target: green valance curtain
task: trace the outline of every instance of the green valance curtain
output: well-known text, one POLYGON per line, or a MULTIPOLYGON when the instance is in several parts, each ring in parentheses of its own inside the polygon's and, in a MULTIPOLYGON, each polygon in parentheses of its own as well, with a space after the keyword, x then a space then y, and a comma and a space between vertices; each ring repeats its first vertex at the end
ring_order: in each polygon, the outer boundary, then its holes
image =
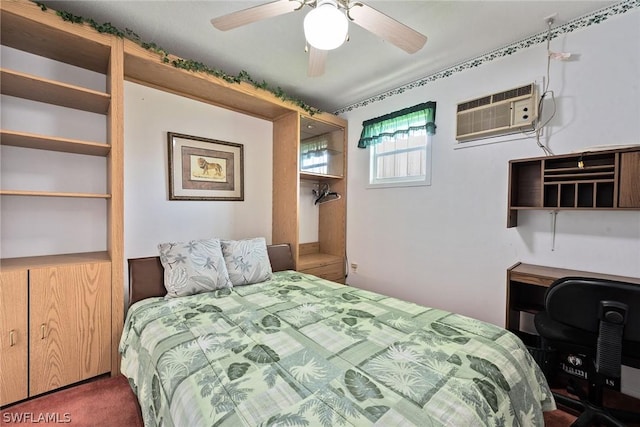
POLYGON ((365 148, 371 145, 381 142, 383 137, 393 137, 402 133, 407 134, 419 130, 426 130, 427 134, 434 135, 436 126, 435 121, 436 103, 431 101, 410 107, 372 119, 367 120, 363 122, 363 129, 358 144, 358 148, 365 148))

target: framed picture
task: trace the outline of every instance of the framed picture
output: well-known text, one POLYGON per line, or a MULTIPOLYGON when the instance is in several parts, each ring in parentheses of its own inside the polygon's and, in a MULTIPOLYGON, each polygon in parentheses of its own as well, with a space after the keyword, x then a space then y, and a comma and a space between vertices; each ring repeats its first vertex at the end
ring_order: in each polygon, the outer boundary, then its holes
POLYGON ((215 200, 244 201, 243 162, 243 145, 239 144, 170 132, 168 132, 169 190, 169 200, 215 200))

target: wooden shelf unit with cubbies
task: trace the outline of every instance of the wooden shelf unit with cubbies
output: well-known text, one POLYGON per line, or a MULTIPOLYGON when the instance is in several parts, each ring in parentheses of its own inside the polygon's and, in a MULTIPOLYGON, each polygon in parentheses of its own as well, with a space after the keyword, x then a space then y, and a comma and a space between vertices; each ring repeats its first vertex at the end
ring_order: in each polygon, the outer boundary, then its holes
POLYGON ((509 163, 509 185, 508 228, 517 226, 518 211, 525 210, 545 209, 552 210, 594 210, 640 210, 640 146, 620 149, 595 151, 537 158, 513 160, 509 163))
MULTIPOLYGON (((105 208, 104 250, 96 252, 56 253, 56 245, 45 249, 33 244, 33 253, 0 259, 0 367, 3 373, 0 383, 0 405, 5 405, 103 374, 119 375, 120 358, 117 347, 124 319, 123 262, 123 116, 122 112, 124 85, 123 70, 123 40, 98 33, 86 26, 66 23, 52 11, 44 11, 34 3, 8 0, 0 3, 0 43, 16 55, 50 64, 58 69, 78 68, 78 73, 103 75, 105 90, 98 90, 10 68, 4 64, 0 71, 0 91, 1 95, 71 110, 68 114, 80 117, 88 113, 104 116, 106 141, 90 141, 58 135, 46 135, 26 129, 8 129, 26 125, 5 120, 0 133, 2 151, 21 149, 19 159, 50 159, 48 152, 64 153, 77 157, 78 163, 95 156, 104 158, 106 174, 91 177, 107 191, 86 191, 82 188, 57 188, 60 168, 38 170, 54 188, 35 188, 16 179, 3 180, 0 196, 10 198, 13 208, 28 210, 35 198, 47 213, 67 209, 69 199, 97 200, 96 210, 105 208)), ((14 249, 7 247, 4 253, 13 253, 14 249)), ((60 242, 69 237, 61 234, 60 242)), ((32 230, 23 230, 28 237, 32 230)))

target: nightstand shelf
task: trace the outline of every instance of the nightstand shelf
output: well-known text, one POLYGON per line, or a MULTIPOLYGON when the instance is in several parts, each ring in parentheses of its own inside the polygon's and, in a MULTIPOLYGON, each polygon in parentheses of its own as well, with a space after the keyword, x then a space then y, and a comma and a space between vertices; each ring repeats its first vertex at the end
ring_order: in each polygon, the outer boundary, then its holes
POLYGON ((319 246, 318 242, 300 244, 298 263, 298 271, 305 273, 310 274, 329 280, 341 283, 344 283, 344 257, 319 252, 319 246))

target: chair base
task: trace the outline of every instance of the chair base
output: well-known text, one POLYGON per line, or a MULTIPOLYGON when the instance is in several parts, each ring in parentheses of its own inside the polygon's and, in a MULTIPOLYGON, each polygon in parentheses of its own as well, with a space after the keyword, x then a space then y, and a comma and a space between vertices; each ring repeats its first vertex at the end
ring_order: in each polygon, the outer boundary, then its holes
POLYGON ((557 404, 579 413, 578 417, 571 427, 586 427, 598 425, 613 427, 628 427, 628 422, 636 423, 640 423, 640 413, 602 407, 589 402, 583 395, 579 400, 554 392, 553 394, 557 404))

